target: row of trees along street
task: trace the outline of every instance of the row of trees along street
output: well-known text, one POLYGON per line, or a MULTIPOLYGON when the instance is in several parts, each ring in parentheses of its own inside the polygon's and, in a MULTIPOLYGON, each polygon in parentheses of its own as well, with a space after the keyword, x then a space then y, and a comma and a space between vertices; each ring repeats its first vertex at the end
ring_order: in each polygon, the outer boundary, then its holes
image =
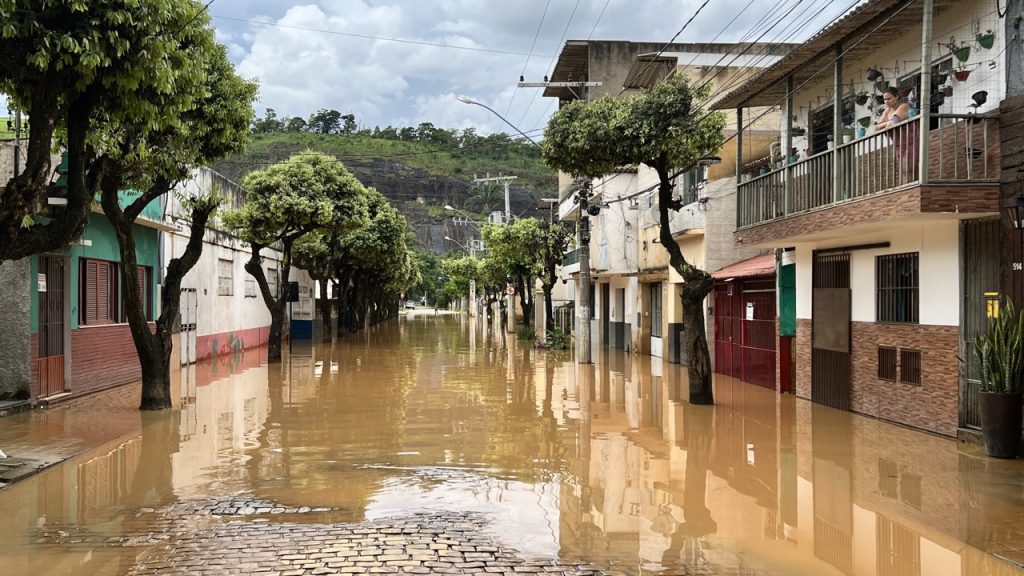
MULTIPOLYGON (((0 193, 0 263, 63 248, 79 238, 87 225, 91 206, 97 197, 113 226, 120 250, 124 306, 142 372, 141 410, 170 408, 171 328, 179 312, 180 281, 200 259, 206 226, 223 201, 218 192, 183 199, 191 211, 190 238, 183 255, 168 262, 162 290, 160 314, 153 331, 147 323, 136 266, 134 224, 146 206, 169 192, 195 168, 243 150, 247 144, 257 86, 239 77, 219 44, 202 3, 194 0, 154 0, 33 3, 30 11, 18 0, 0 0, 0 92, 9 96, 12 105, 28 113, 30 124, 25 161, 0 193), (52 185, 51 151, 62 149, 68 160, 66 188, 52 185), (47 198, 60 195, 67 201, 51 204, 47 198)), ((279 361, 285 282, 280 282, 280 294, 271 294, 260 264, 260 252, 272 245, 284 251, 286 280, 294 246, 299 243, 302 265, 325 277, 315 255, 320 245, 326 246, 337 278, 349 265, 332 252, 334 246, 353 251, 405 225, 334 158, 316 154, 303 154, 245 178, 250 190, 249 205, 224 217, 254 249, 245 269, 257 279, 272 318, 271 359, 279 361)), ((379 250, 392 250, 376 262, 389 262, 386 274, 353 261, 348 277, 376 288, 374 295, 397 293, 417 275, 405 247, 383 240, 379 250)), ((386 300, 363 295, 364 310, 386 300)))

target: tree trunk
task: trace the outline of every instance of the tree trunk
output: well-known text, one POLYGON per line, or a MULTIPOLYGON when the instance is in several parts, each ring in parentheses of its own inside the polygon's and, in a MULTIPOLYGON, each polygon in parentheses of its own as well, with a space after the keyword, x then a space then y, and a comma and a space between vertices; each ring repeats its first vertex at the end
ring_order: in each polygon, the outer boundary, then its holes
POLYGON ((125 210, 120 209, 118 193, 122 186, 122 179, 110 174, 103 182, 101 202, 104 211, 114 228, 121 258, 120 270, 125 312, 141 368, 142 384, 140 410, 164 410, 172 407, 170 370, 173 341, 172 327, 180 311, 180 286, 183 278, 198 262, 203 246, 203 239, 208 221, 217 205, 211 203, 193 208, 190 237, 183 255, 170 261, 165 277, 161 300, 161 312, 155 323, 155 331, 150 329, 149 313, 143 305, 142 291, 148 287, 140 286, 134 230, 135 220, 148 203, 170 191, 171 183, 165 180, 159 180, 125 210))
POLYGON ((554 329, 553 305, 552 298, 553 285, 551 285, 544 283, 542 286, 544 297, 545 327, 545 331, 549 332, 554 329))
POLYGON ((534 306, 532 293, 530 290, 531 285, 526 278, 518 277, 517 282, 517 287, 521 296, 520 301, 520 306, 523 312, 524 318, 523 325, 528 328, 532 326, 532 319, 534 306))
POLYGON ((654 166, 659 176, 659 189, 660 243, 669 254, 672 267, 681 275, 684 281, 682 301, 684 330, 684 351, 687 356, 687 369, 689 385, 689 403, 694 404, 713 404, 714 400, 710 364, 710 355, 707 343, 703 309, 705 297, 713 290, 713 281, 708 273, 687 262, 671 234, 669 215, 669 209, 678 209, 678 202, 672 199, 673 188, 667 163, 664 158, 660 162, 656 162, 654 166))
POLYGON ((256 243, 250 243, 252 255, 245 265, 245 270, 257 281, 263 300, 271 315, 271 324, 268 335, 268 363, 280 362, 282 357, 282 339, 285 320, 291 262, 291 250, 294 239, 287 238, 282 241, 284 250, 281 265, 281 276, 278 286, 278 294, 271 293, 261 262, 260 251, 267 246, 256 243))

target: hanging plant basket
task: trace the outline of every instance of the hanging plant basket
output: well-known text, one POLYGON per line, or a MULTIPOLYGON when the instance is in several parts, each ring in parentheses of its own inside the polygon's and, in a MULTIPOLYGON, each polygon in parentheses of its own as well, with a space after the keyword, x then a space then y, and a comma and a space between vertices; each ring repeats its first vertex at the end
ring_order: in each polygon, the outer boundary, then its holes
POLYGON ((955 56, 958 61, 963 62, 967 61, 970 56, 971 51, 971 47, 967 45, 962 45, 953 51, 953 55, 955 56))
POLYGON ((991 30, 987 30, 985 34, 978 33, 976 36, 976 40, 981 47, 985 49, 991 49, 994 45, 995 37, 995 33, 991 30))
POLYGON ((875 99, 875 104, 878 105, 883 105, 884 103, 884 96, 882 95, 877 95, 873 98, 875 99))
POLYGON ((944 97, 952 97, 953 93, 953 87, 951 86, 944 86, 942 89, 942 93, 944 97))
POLYGON ((862 106, 868 102, 869 96, 867 93, 861 93, 856 96, 855 103, 862 106))
POLYGON ((967 69, 959 69, 954 72, 954 77, 957 81, 962 82, 966 81, 970 75, 971 70, 967 69))
POLYGON ((940 86, 946 83, 948 79, 948 74, 943 73, 939 73, 934 76, 934 83, 940 86))
POLYGON ((881 80, 875 83, 875 89, 879 92, 885 92, 889 87, 888 81, 881 80))
POLYGON ((866 128, 870 125, 871 121, 871 118, 866 116, 867 117, 862 117, 857 120, 860 126, 864 127, 862 128, 866 128))

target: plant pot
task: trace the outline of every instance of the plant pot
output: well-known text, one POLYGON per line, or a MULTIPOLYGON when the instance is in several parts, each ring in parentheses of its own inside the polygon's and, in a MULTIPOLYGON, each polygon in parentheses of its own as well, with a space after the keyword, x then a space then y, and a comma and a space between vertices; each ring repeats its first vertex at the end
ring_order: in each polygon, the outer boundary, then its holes
POLYGON ((966 81, 970 75, 971 71, 972 70, 964 69, 954 71, 954 77, 957 81, 962 82, 966 81))
POLYGON ((952 52, 955 57, 959 62, 964 62, 969 58, 971 51, 971 47, 969 46, 963 45, 952 52))
POLYGON ((994 46, 995 34, 989 30, 984 34, 980 34, 980 33, 976 35, 976 40, 981 47, 985 49, 990 49, 994 46))
POLYGON ((917 117, 919 113, 919 109, 914 107, 912 107, 908 109, 908 117, 911 118, 917 117))
POLYGON ((866 136, 866 128, 862 127, 856 129, 856 137, 858 138, 862 138, 866 136))
POLYGON ((858 123, 864 128, 866 128, 870 125, 871 121, 871 117, 862 117, 858 119, 858 123))
POLYGON ((946 97, 952 97, 953 93, 953 87, 951 86, 945 86, 942 90, 942 94, 946 97))
POLYGON ((869 95, 865 93, 857 95, 855 100, 856 104, 861 106, 865 105, 868 101, 869 95))
POLYGON ((1021 392, 1012 393, 980 392, 978 400, 983 438, 988 455, 999 458, 1016 458, 1019 452, 1022 429, 1022 406, 1024 406, 1024 396, 1021 392))
POLYGON ((853 136, 850 134, 844 134, 843 137, 843 144, 849 144, 852 140, 853 136))
POLYGON ((879 92, 884 93, 890 86, 888 81, 883 80, 875 83, 875 89, 879 92))

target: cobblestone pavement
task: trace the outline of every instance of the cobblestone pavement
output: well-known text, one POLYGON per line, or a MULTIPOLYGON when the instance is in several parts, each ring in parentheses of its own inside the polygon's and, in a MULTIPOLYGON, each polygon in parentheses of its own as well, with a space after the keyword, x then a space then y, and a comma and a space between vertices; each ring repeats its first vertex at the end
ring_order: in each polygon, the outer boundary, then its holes
MULTIPOLYGON (((88 535, 51 531, 41 534, 39 539, 82 546, 151 547, 127 574, 131 576, 156 575, 253 575, 299 576, 392 574, 509 575, 552 574, 558 576, 622 576, 638 573, 635 567, 622 567, 610 563, 603 565, 557 559, 527 558, 495 541, 483 515, 425 512, 356 523, 330 521, 334 510, 275 507, 259 501, 210 499, 205 501, 178 502, 163 510, 143 509, 133 524, 144 533, 92 542, 88 535)), ((742 569, 723 570, 707 566, 677 566, 643 571, 647 574, 670 576, 756 575, 753 571, 742 569)))

